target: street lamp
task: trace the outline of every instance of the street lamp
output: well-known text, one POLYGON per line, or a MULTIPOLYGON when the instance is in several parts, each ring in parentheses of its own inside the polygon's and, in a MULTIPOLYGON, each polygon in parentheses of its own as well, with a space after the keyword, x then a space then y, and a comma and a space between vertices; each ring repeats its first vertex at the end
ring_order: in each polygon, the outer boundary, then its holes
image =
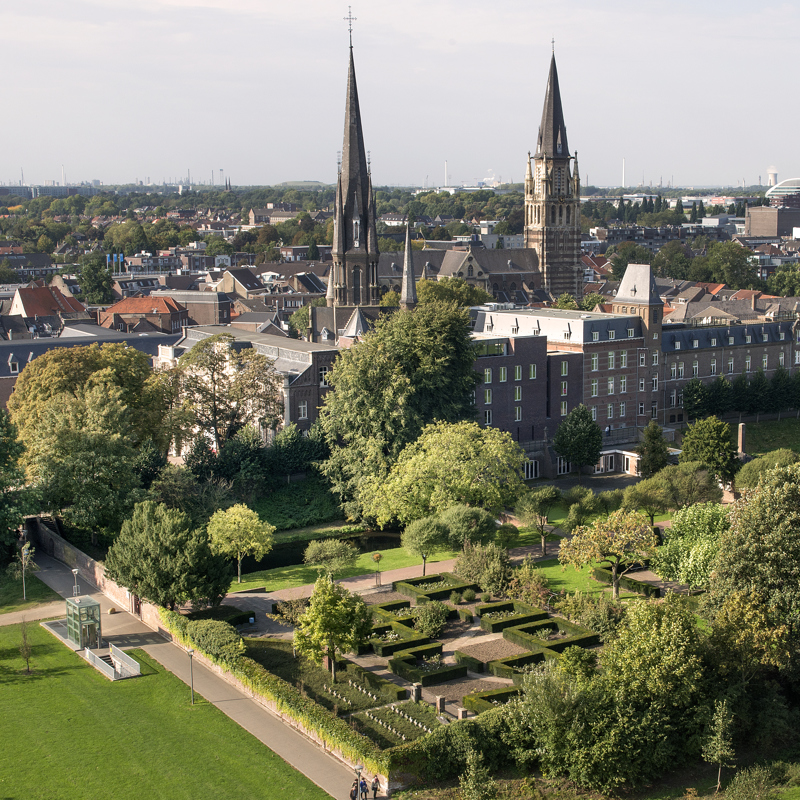
POLYGON ((190 682, 191 700, 191 704, 194 705, 193 680, 193 656, 194 650, 190 648, 187 651, 190 661, 190 682))
POLYGON ((355 765, 354 769, 356 773, 357 789, 360 797, 360 790, 361 774, 365 766, 359 763, 359 764, 355 765))
POLYGON ((73 596, 76 597, 79 595, 79 586, 77 582, 77 578, 79 570, 75 567, 72 571, 74 577, 73 596))

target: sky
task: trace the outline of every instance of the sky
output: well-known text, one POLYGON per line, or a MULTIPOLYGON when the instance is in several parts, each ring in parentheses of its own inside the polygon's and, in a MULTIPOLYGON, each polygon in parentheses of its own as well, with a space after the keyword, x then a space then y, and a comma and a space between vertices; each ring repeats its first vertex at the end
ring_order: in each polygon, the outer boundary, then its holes
MULTIPOLYGON (((779 181, 800 174, 797 134, 800 109, 791 99, 796 79, 791 55, 800 21, 800 2, 699 1, 545 0, 372 0, 352 6, 354 52, 366 146, 371 152, 373 184, 435 187, 448 183, 473 185, 482 180, 523 181, 527 151, 534 149, 554 39, 569 146, 577 151, 583 185, 615 186, 625 185, 734 186, 767 183, 767 168, 776 166, 779 181)), ((337 152, 342 146, 348 51, 348 6, 324 0, 29 0, 0 3, 0 47, 3 59, 0 183, 42 183, 49 180, 71 183, 96 179, 106 184, 184 180, 266 185, 299 180, 335 181, 337 152)))

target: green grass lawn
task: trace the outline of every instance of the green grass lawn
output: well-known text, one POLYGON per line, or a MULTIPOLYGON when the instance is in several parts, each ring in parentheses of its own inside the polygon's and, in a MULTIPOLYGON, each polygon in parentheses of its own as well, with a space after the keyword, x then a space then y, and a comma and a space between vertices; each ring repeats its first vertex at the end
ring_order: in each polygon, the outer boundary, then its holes
MULTIPOLYGON (((263 570, 243 575, 241 585, 235 581, 231 584, 230 592, 246 591, 265 586, 268 591, 292 588, 315 582, 319 574, 316 568, 301 564, 267 570, 263 570)), ((377 570, 382 572, 390 570, 419 565, 419 574, 422 574, 421 559, 408 554, 404 548, 391 548, 380 551, 382 557, 378 565, 372 560, 372 552, 360 555, 355 566, 336 577, 353 577, 373 573, 377 570)), ((433 566, 437 562, 457 557, 458 553, 450 551, 440 551, 428 560, 428 572, 436 572, 433 566)))
MULTIPOLYGON (((559 503, 551 512, 548 516, 548 523, 557 527, 561 527, 567 518, 568 510, 564 504, 559 503)), ((668 520, 672 518, 672 514, 666 513, 668 514, 655 515, 655 522, 658 522, 668 520)))
POLYGON ((63 600, 60 595, 51 589, 32 574, 26 575, 26 600, 22 600, 23 594, 22 581, 16 581, 4 574, 0 573, 0 614, 32 609, 54 601, 63 600))
POLYGON ((140 650, 134 653, 143 666, 143 677, 112 683, 37 624, 29 624, 29 636, 33 644, 32 675, 25 675, 19 652, 20 626, 0 627, 0 738, 0 797, 34 800, 83 800, 90 797, 100 800, 194 800, 207 797, 216 800, 287 797, 316 800, 330 796, 205 700, 191 707, 186 686, 140 650))
MULTIPOLYGON (((746 452, 751 455, 760 455, 777 449, 788 448, 800 454, 800 420, 793 417, 788 419, 766 421, 755 423, 750 421, 746 425, 746 452)), ((736 442, 737 430, 735 425, 731 425, 733 441, 736 442)))
POLYGON ((583 592, 594 592, 602 590, 605 585, 593 580, 591 573, 591 567, 586 566, 578 570, 570 566, 563 569, 557 559, 549 559, 537 563, 537 568, 546 576, 550 590, 554 592, 559 592, 563 591, 570 592, 578 591, 583 592))
MULTIPOLYGON (((542 542, 538 531, 534 528, 519 528, 520 537, 514 542, 513 547, 520 547, 538 545, 542 542)), ((558 542, 562 540, 561 536, 552 533, 547 535, 546 542, 558 542)))

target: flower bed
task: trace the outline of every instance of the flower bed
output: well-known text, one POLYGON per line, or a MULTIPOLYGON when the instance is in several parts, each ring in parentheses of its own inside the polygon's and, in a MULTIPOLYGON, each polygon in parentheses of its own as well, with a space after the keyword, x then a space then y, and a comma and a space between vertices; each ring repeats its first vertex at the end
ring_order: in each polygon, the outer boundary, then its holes
POLYGON ((429 600, 448 600, 452 592, 462 593, 468 589, 479 591, 477 584, 464 583, 461 579, 449 573, 424 577, 407 579, 403 581, 393 582, 393 589, 397 592, 409 597, 416 598, 419 603, 429 600))
POLYGON ((414 741, 440 727, 442 723, 437 719, 433 707, 425 703, 406 702, 359 713, 353 716, 361 730, 378 745, 385 748, 408 742, 414 741))
POLYGON ((598 634, 562 619, 551 618, 547 620, 504 629, 503 636, 510 641, 533 652, 538 652, 543 649, 559 653, 569 646, 592 647, 600 644, 600 638, 598 634), (562 635, 557 639, 548 639, 555 632, 562 635))

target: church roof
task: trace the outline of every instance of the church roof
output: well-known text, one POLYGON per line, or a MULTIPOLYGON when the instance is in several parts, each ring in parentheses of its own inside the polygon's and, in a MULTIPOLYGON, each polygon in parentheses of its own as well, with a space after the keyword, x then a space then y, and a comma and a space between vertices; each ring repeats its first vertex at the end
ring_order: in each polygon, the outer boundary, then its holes
POLYGON ((372 326, 372 322, 364 313, 361 308, 355 308, 350 318, 341 334, 342 337, 353 339, 363 336, 366 332, 370 330, 372 326))
POLYGON ((537 142, 536 155, 558 156, 569 157, 569 150, 564 120, 555 57, 553 53, 551 61, 542 117, 537 142))
POLYGON ((660 294, 649 264, 628 264, 624 275, 615 298, 615 302, 637 303, 641 305, 662 305, 660 294))

